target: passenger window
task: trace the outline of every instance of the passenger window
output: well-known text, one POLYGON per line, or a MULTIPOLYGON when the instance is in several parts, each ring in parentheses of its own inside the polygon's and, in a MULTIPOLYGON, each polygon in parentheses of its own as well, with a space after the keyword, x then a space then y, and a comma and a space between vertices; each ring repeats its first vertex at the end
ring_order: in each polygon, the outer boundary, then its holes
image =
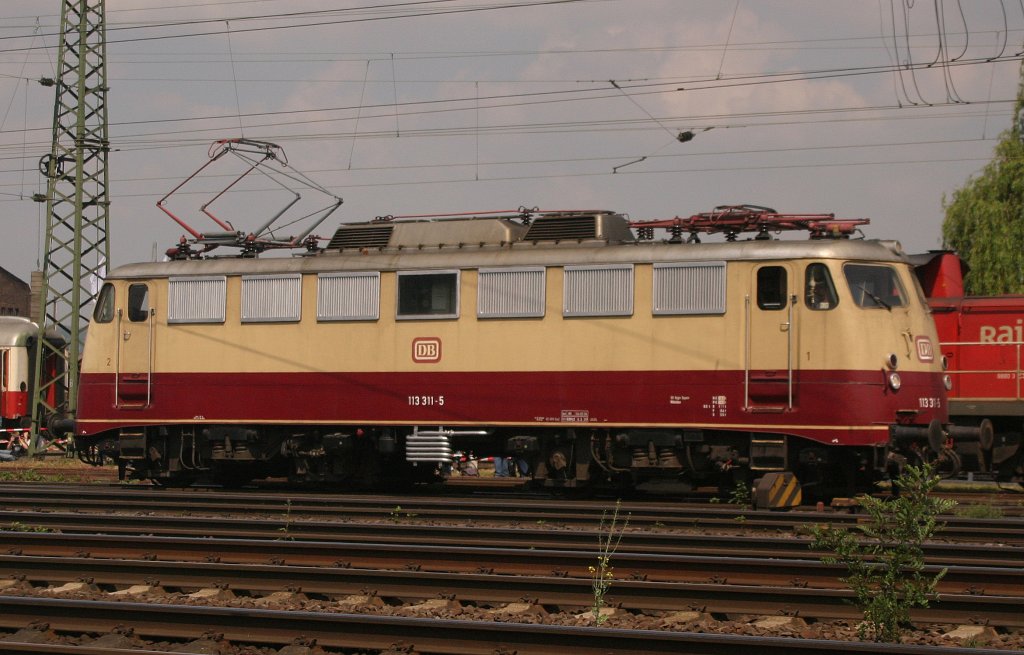
POLYGON ((149 311, 148 286, 144 284, 133 284, 129 286, 128 297, 128 317, 131 322, 140 322, 148 320, 150 312, 149 311))
POLYGON ((101 289, 93 313, 93 321, 97 323, 108 323, 113 320, 114 312, 115 290, 112 284, 106 282, 101 289))
POLYGON ((828 269, 824 264, 818 263, 809 264, 806 270, 805 291, 805 301, 808 308, 814 310, 829 310, 835 308, 838 303, 838 297, 828 269))
POLYGON ((421 318, 458 318, 458 271, 445 271, 425 273, 398 273, 398 318, 408 319, 421 318))
POLYGON ((844 274, 854 299, 858 306, 865 308, 889 308, 906 306, 906 294, 895 270, 889 266, 858 264, 846 264, 844 268, 844 274))
POLYGON ((765 310, 777 310, 784 309, 787 305, 787 297, 788 289, 786 268, 778 266, 764 266, 757 271, 757 303, 759 308, 765 310))

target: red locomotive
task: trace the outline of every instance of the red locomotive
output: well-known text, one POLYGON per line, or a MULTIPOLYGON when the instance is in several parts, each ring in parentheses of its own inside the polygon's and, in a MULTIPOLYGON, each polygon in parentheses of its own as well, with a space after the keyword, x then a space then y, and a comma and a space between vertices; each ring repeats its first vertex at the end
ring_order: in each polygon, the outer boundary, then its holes
POLYGON ((1024 295, 983 296, 964 296, 963 278, 967 271, 966 264, 953 252, 939 251, 913 257, 922 286, 929 300, 944 355, 953 383, 949 396, 949 415, 958 425, 971 425, 980 427, 981 440, 944 449, 941 459, 947 472, 978 471, 994 474, 999 479, 1020 479, 1024 471, 1024 346, 1024 295))

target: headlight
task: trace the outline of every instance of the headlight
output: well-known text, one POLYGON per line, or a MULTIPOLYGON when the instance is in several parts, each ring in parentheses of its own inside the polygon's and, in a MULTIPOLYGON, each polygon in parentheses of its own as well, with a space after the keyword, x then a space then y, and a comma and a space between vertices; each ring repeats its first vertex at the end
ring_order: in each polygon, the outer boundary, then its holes
POLYGON ((943 381, 945 389, 948 391, 952 390, 953 382, 951 376, 947 374, 943 376, 943 381))
POLYGON ((901 377, 897 372, 893 371, 888 374, 888 383, 892 390, 897 391, 901 388, 901 377))
POLYGON ((898 357, 895 353, 891 353, 885 357, 885 362, 889 368, 895 370, 898 365, 898 357))
POLYGON ((948 370, 948 361, 947 356, 943 355, 940 360, 941 362, 942 370, 948 370))

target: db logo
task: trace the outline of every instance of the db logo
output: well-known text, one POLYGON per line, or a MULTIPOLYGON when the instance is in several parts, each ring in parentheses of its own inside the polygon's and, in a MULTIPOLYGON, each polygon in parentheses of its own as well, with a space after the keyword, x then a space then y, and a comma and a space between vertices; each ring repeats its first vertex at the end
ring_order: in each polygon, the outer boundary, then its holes
POLYGON ((415 363, 435 363, 440 361, 441 357, 441 340, 438 338, 415 338, 412 343, 412 358, 415 363))
POLYGON ((934 355, 932 343, 931 343, 929 338, 921 336, 916 338, 916 346, 918 358, 922 362, 930 362, 934 361, 934 355))

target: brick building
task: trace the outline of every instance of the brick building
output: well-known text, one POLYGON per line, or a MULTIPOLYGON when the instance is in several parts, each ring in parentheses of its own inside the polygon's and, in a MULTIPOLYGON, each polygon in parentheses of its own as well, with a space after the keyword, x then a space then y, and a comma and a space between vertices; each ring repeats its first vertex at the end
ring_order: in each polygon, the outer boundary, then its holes
POLYGON ((0 267, 0 315, 9 316, 19 316, 30 318, 30 300, 31 294, 30 285, 4 269, 0 267))

